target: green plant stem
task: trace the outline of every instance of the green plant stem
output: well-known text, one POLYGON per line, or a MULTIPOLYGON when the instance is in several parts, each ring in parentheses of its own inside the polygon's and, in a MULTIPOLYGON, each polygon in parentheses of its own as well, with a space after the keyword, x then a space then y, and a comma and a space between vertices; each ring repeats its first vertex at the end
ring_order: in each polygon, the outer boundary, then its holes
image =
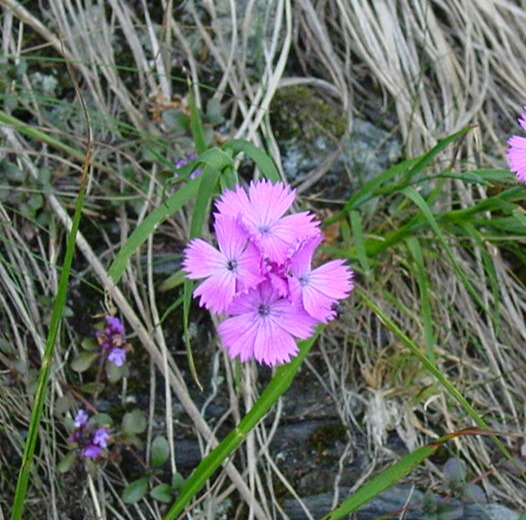
POLYGON ((19 472, 13 505, 11 520, 22 520, 25 500, 34 453, 39 431, 40 422, 44 406, 55 345, 66 300, 72 261, 75 249, 75 241, 80 222, 89 173, 91 152, 91 144, 89 144, 84 159, 82 175, 71 228, 68 234, 64 261, 61 269, 57 292, 54 302, 46 344, 38 379, 32 410, 28 432, 21 465, 19 472))
MULTIPOLYGON (((360 296, 362 300, 377 316, 388 329, 397 336, 410 351, 422 364, 438 381, 445 389, 464 409, 479 427, 486 429, 490 429, 488 425, 462 394, 439 370, 435 365, 407 335, 360 289, 356 288, 353 292, 360 296)), ((513 460, 509 451, 499 439, 493 435, 490 436, 492 440, 503 454, 508 460, 513 460)))
POLYGON ((190 500, 196 495, 206 482, 228 457, 246 438, 250 432, 266 414, 288 388, 292 382, 300 366, 320 333, 322 328, 318 328, 317 333, 307 340, 299 342, 300 354, 289 363, 278 368, 275 375, 248 413, 244 416, 237 427, 229 433, 221 443, 209 454, 202 460, 188 480, 174 504, 166 514, 163 520, 173 520, 183 511, 190 500))

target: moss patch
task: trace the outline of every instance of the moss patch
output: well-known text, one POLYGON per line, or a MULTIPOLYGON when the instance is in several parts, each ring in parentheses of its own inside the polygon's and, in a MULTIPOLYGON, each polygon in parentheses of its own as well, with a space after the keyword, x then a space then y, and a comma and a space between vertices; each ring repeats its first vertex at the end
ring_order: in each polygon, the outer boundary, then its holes
POLYGON ((270 117, 272 126, 276 136, 281 141, 287 141, 293 139, 299 139, 309 141, 313 141, 320 136, 329 136, 336 140, 340 139, 345 132, 348 123, 347 118, 342 115, 337 108, 328 102, 312 89, 304 86, 285 87, 276 93, 270 107, 270 117))

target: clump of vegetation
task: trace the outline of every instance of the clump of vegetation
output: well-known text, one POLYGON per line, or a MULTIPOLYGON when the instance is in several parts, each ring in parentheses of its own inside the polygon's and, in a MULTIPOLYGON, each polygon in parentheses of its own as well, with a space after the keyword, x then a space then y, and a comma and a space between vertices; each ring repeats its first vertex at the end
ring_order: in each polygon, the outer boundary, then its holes
MULTIPOLYGON (((275 499, 277 488, 308 510, 281 468, 294 462, 279 457, 280 429, 287 416, 279 398, 300 378, 319 383, 318 405, 332 407, 330 426, 322 426, 305 444, 316 453, 304 471, 335 484, 333 505, 307 514, 342 519, 456 439, 458 452, 445 467, 430 471, 425 483, 449 491, 441 502, 431 499, 425 505, 428 518, 455 518, 469 500, 482 502, 482 485, 487 499, 525 509, 522 448, 506 439, 523 428, 525 382, 522 375, 526 287, 508 261, 523 258, 520 247, 526 240, 525 189, 503 165, 506 120, 512 121, 524 95, 519 89, 524 42, 512 40, 488 19, 478 31, 464 31, 461 21, 474 6, 413 12, 413 3, 398 5, 387 18, 357 2, 306 2, 291 16, 289 2, 268 3, 258 14, 257 34, 233 12, 223 33, 214 1, 195 11, 192 3, 176 4, 193 23, 184 24, 162 3, 113 2, 103 8, 60 2, 23 4, 14 0, 3 4, 3 41, 0 65, 0 261, 0 515, 12 510, 12 520, 49 513, 50 519, 127 517, 172 520, 183 513, 193 520, 244 516, 265 520, 283 517, 284 502, 275 499), (346 133, 351 101, 373 121, 388 107, 406 146, 407 159, 370 178, 324 212, 319 211, 315 180, 309 199, 298 189, 298 206, 318 213, 329 236, 319 256, 344 259, 356 273, 355 297, 327 311, 335 319, 300 344, 289 362, 272 369, 229 359, 216 334, 217 317, 196 311, 181 264, 183 247, 193 237, 214 241, 210 209, 218 195, 239 182, 238 163, 250 160, 254 173, 278 183, 283 169, 273 135, 286 147, 292 139, 313 144, 315 161, 325 144, 336 144, 346 133), (293 44, 308 86, 280 86, 293 44), (360 445, 360 469, 352 473, 372 476, 343 497, 338 484, 355 459, 360 445), (247 38, 257 43, 257 80, 248 74, 247 38), (507 459, 513 447, 511 463, 500 465, 498 479, 488 453, 507 459), (505 44, 483 52, 494 30, 505 44), (372 84, 384 97, 381 107, 363 86, 372 84), (318 94, 318 86, 341 98, 334 105, 318 94), (169 257, 172 274, 156 270, 160 258, 169 257), (340 444, 327 469, 323 454, 340 444), (395 434, 400 443, 394 451, 387 440, 395 434), (396 27, 378 34, 386 19, 396 27), (371 21, 350 28, 350 20, 371 21), (480 135, 466 124, 479 123, 480 135)), ((289 257, 277 263, 258 257, 259 275, 272 274, 283 289, 290 282, 289 257)), ((526 21, 506 3, 497 1, 500 15, 514 28, 526 21)), ((299 286, 307 286, 308 259, 299 286)), ((266 305, 257 307, 260 318, 270 311, 266 305)), ((237 348, 240 337, 229 334, 237 348)))

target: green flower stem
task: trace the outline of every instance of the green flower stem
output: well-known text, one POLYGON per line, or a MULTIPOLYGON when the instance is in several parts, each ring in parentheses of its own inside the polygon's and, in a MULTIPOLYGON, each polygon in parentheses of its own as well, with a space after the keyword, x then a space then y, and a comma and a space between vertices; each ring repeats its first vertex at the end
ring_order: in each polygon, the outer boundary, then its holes
POLYGON ((22 520, 24 505, 32 463, 40 426, 40 422, 44 406, 55 345, 66 300, 72 261, 75 249, 75 241, 80 222, 89 173, 91 152, 91 145, 89 144, 84 159, 82 175, 71 228, 68 234, 64 260, 60 275, 57 293, 54 301, 51 319, 44 353, 38 379, 32 410, 28 432, 21 465, 19 472, 13 505, 11 520, 22 520))
POLYGON ((299 342, 300 354, 289 363, 278 368, 274 377, 250 410, 243 418, 237 427, 226 436, 224 440, 203 459, 189 478, 177 499, 165 516, 163 520, 172 520, 182 513, 188 503, 200 490, 217 469, 221 466, 237 447, 242 443, 253 428, 259 423, 290 385, 303 361, 320 333, 321 328, 319 328, 314 336, 307 340, 299 342))

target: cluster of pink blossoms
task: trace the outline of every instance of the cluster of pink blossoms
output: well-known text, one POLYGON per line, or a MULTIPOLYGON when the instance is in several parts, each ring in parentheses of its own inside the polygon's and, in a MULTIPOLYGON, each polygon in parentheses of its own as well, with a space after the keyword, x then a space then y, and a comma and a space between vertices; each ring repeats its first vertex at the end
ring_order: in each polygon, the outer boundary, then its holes
POLYGON ((285 215, 294 202, 295 192, 283 184, 262 180, 250 183, 247 193, 240 185, 234 190, 227 190, 216 203, 214 226, 218 249, 200 239, 191 240, 185 251, 184 269, 189 279, 205 279, 194 291, 194 297, 200 297, 200 304, 212 312, 226 317, 219 326, 219 333, 230 356, 245 361, 253 358, 270 366, 287 362, 299 351, 295 340, 310 338, 317 323, 327 322, 335 317, 335 306, 339 300, 347 297, 353 288, 352 272, 342 259, 330 261, 316 268, 312 268, 312 259, 316 249, 324 238, 313 213, 307 211, 285 215))
MULTIPOLYGON (((514 135, 508 141, 507 157, 511 172, 514 172, 519 180, 526 183, 526 139, 525 137, 514 135)), ((523 130, 526 132, 526 106, 524 106, 522 114, 518 121, 523 130)))

